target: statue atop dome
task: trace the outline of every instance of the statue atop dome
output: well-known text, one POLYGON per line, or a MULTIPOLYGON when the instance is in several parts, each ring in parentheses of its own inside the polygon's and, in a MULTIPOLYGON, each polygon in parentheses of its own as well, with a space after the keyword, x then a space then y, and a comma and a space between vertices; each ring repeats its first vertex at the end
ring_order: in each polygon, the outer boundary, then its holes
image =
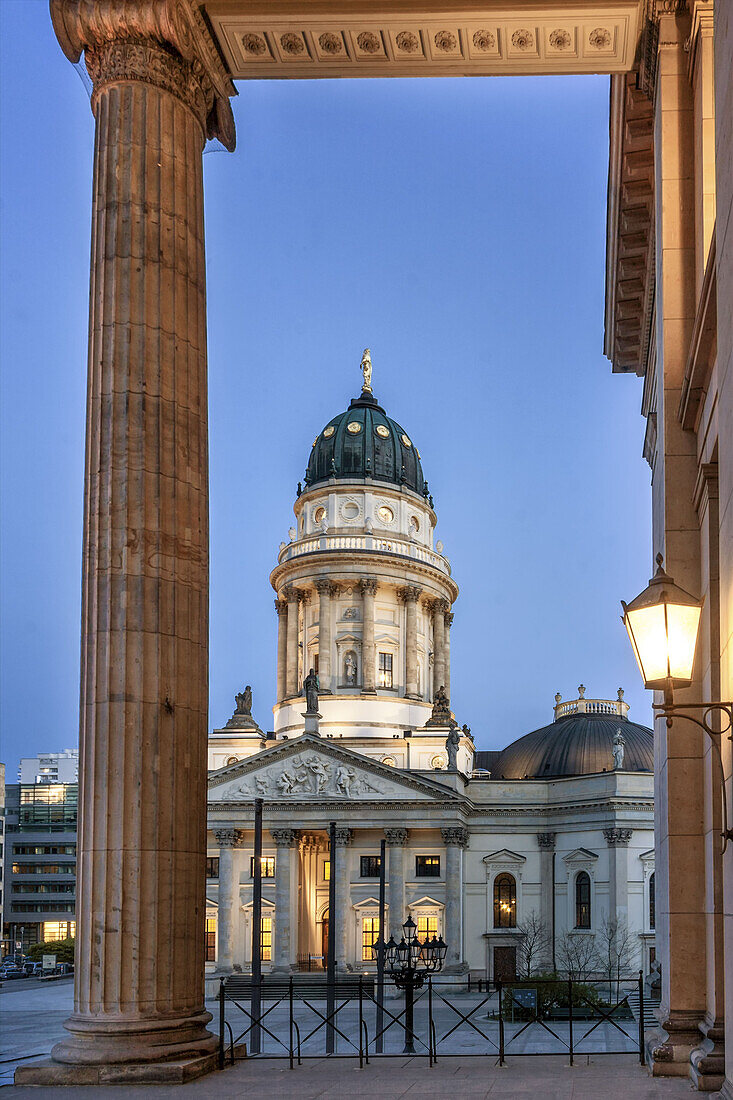
POLYGON ((364 377, 362 392, 372 394, 371 380, 372 374, 372 365, 370 349, 366 348, 363 353, 360 366, 364 377))

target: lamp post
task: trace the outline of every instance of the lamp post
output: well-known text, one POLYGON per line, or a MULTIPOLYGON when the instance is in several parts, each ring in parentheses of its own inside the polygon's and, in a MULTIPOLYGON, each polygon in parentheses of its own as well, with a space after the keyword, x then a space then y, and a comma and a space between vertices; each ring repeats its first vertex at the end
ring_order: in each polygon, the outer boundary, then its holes
POLYGON ((385 945, 380 937, 372 946, 373 957, 378 961, 380 951, 384 950, 384 957, 397 988, 405 990, 405 1043, 403 1054, 415 1054, 414 1037, 414 991, 422 986, 427 975, 441 970, 447 951, 447 946, 442 937, 429 939, 427 935, 424 942, 419 941, 416 934, 416 925, 410 916, 403 924, 403 937, 398 945, 392 936, 385 945))
POLYGON ((703 602, 675 584, 674 579, 664 571, 662 554, 657 554, 658 569, 646 589, 628 604, 622 601, 624 622, 640 669, 645 688, 664 692, 664 703, 653 704, 654 711, 666 720, 667 727, 671 728, 675 717, 685 718, 699 727, 710 739, 720 768, 723 817, 723 853, 733 834, 728 822, 726 784, 720 746, 721 737, 726 733, 733 743, 733 701, 714 701, 674 704, 674 687, 687 687, 692 683, 695 655, 703 602), (722 726, 721 730, 714 729, 712 723, 716 715, 722 726))

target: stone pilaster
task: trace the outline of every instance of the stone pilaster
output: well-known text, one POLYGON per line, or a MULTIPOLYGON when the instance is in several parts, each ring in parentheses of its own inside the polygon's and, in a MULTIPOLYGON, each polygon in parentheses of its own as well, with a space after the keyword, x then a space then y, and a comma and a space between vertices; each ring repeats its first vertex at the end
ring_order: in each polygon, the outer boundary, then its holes
POLYGON ((419 586, 407 586, 397 589, 397 596, 405 604, 406 612, 405 643, 405 693, 408 698, 418 698, 417 626, 417 602, 422 591, 419 586))
POLYGON ((362 646, 362 694, 375 694, 376 670, 375 666, 376 656, 374 632, 375 626, 375 597, 377 589, 377 578, 365 577, 360 580, 360 587, 362 595, 362 613, 363 623, 362 646))
POLYGON ((282 591, 287 603, 286 680, 286 697, 292 697, 299 694, 300 688, 298 674, 299 657, 298 652, 299 630, 299 605, 301 593, 297 588, 287 587, 282 591))
POLYGON ((408 830, 404 828, 385 828, 384 832, 389 853, 388 868, 387 895, 389 930, 389 934, 398 944, 403 935, 402 925, 404 920, 404 850, 408 842, 408 830))
POLYGON ((447 601, 440 599, 433 601, 432 605, 433 615, 433 699, 441 687, 446 687, 445 634, 445 614, 448 609, 447 601))
POLYGON ((347 964, 348 930, 351 911, 350 883, 351 879, 351 865, 348 850, 352 842, 353 830, 344 826, 337 826, 335 836, 337 849, 336 866, 335 896, 336 914, 335 929, 332 922, 330 930, 335 934, 335 950, 336 964, 339 969, 345 969, 347 964))
POLYGON ((314 583, 319 596, 319 617, 318 650, 319 664, 318 669, 319 693, 328 694, 332 692, 331 655, 332 646, 331 633, 331 599, 338 591, 338 587, 328 579, 319 579, 314 583))
POLYGON ((441 827, 441 835, 446 848, 445 885, 445 925, 443 937, 448 946, 444 969, 448 973, 454 973, 466 969, 463 957, 462 883, 462 852, 469 844, 469 830, 462 826, 441 827))
POLYGON ((277 702, 281 701, 286 697, 287 683, 287 637, 288 605, 286 600, 276 599, 274 603, 278 618, 277 653, 277 702))
POLYGON ((274 957, 274 972, 287 973, 292 970, 293 962, 292 937, 292 893, 294 862, 292 854, 299 834, 293 829, 270 829, 273 841, 276 845, 275 876, 274 957))
POLYGON ((449 610, 444 613, 444 684, 449 700, 451 697, 451 671, 450 648, 450 634, 454 616, 449 610))
POLYGON ((235 866, 234 851, 242 845, 243 833, 236 829, 223 829, 215 831, 215 836, 220 848, 219 857, 218 930, 217 971, 221 973, 232 973, 234 959, 234 939, 236 928, 236 917, 239 899, 239 868, 235 866))
POLYGON ((157 1062, 209 1053, 216 1045, 204 1006, 204 886, 208 685, 208 494, 206 316, 202 152, 206 136, 218 136, 229 149, 234 147, 234 126, 227 96, 235 93, 196 9, 157 0, 124 5, 114 0, 51 0, 53 26, 66 57, 77 63, 83 51, 93 86, 91 101, 95 122, 83 559, 77 934, 74 1010, 66 1024, 69 1036, 53 1049, 53 1060, 72 1064, 62 1080, 57 1066, 53 1083, 76 1084, 75 1064, 86 1082, 120 1064, 157 1062))
POLYGON ((555 832, 541 832, 536 835, 540 852, 540 918, 549 940, 554 961, 555 945, 554 908, 553 904, 554 878, 553 872, 555 855, 556 836, 555 832))
POLYGON ((609 919, 628 925, 628 847, 633 830, 613 827, 602 830, 608 847, 609 875, 609 919))

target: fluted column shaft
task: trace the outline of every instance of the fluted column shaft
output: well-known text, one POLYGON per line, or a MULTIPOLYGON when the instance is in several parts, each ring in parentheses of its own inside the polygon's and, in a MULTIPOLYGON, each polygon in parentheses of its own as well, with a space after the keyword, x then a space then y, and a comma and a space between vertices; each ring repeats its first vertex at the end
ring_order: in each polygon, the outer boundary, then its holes
POLYGON ((628 847, 632 834, 632 830, 619 828, 604 829, 604 835, 608 848, 609 870, 609 920, 616 921, 626 924, 628 919, 628 847))
POLYGON ((375 664, 376 660, 375 641, 375 598, 377 587, 377 581, 373 578, 363 578, 360 583, 362 595, 362 614, 363 622, 362 645, 362 693, 376 694, 376 671, 375 664))
POLYGON ((443 642, 444 664, 444 686, 449 699, 451 698, 451 670, 450 647, 450 634, 454 615, 447 610, 444 614, 444 638, 443 642))
POLYGON ((467 828, 459 826, 441 828, 441 833, 446 849, 445 884, 445 929, 442 935, 448 946, 445 963, 445 971, 455 971, 461 969, 463 962, 462 891, 462 850, 467 847, 469 836, 467 828))
POLYGON ((336 914, 335 929, 332 923, 330 931, 335 935, 335 955, 337 967, 343 969, 347 962, 348 929, 351 910, 350 884, 351 878, 351 863, 348 850, 352 840, 352 831, 349 827, 337 826, 336 831, 336 844, 337 848, 335 892, 336 896, 336 914))
POLYGON ((272 829, 271 834, 277 848, 275 866, 274 970, 280 972, 289 972, 292 967, 292 900, 291 891, 293 872, 293 852, 298 833, 292 829, 272 829))
POLYGON ((332 692, 331 671, 331 651, 332 647, 331 634, 331 599, 336 591, 336 586, 329 580, 324 579, 316 581, 316 588, 319 595, 318 669, 319 691, 323 693, 328 693, 332 692))
POLYGON ((242 834, 237 830, 221 830, 216 833, 216 838, 220 846, 219 860, 218 917, 218 936, 217 971, 229 973, 233 970, 234 939, 239 890, 238 870, 235 866, 234 851, 241 844, 242 834))
POLYGON ((403 828, 384 828, 387 845, 389 850, 387 891, 389 934, 398 944, 403 935, 402 925, 404 920, 404 850, 408 841, 408 830, 403 828))
POLYGON ((291 697, 297 695, 299 690, 298 677, 299 594, 295 589, 287 589, 285 593, 287 602, 286 683, 286 696, 291 697))
POLYGON ((287 683, 287 633, 288 611, 287 601, 276 599, 274 603, 278 618, 277 653, 277 702, 281 701, 285 698, 287 683))
POLYGON ((418 698, 417 624, 417 602, 420 596, 421 590, 418 586, 408 586, 398 589, 398 598, 404 602, 406 607, 405 654, 405 695, 412 698, 418 698))
POLYGON ((445 644, 445 612, 448 605, 442 600, 435 600, 433 606, 433 650, 434 654, 433 673, 433 698, 441 687, 445 687, 447 692, 446 677, 445 644))
POLYGON ((542 926, 546 933, 553 960, 554 958, 554 944, 555 938, 553 896, 553 868, 555 853, 556 834, 552 832, 537 833, 538 844, 540 852, 540 918, 542 926))

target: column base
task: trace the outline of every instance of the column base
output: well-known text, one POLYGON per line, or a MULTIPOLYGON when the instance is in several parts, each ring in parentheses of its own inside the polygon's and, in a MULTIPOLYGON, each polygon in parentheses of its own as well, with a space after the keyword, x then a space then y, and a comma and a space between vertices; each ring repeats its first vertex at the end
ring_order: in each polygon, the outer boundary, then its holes
POLYGON ((700 1043, 698 1026, 699 1016, 686 1013, 676 1012, 662 1017, 660 1029, 652 1033, 646 1043, 646 1059, 653 1076, 668 1076, 685 1077, 689 1075, 691 1054, 698 1048, 700 1043))
POLYGON ((207 1030, 206 1026, 212 1019, 212 1014, 204 1010, 196 1015, 166 1019, 128 1019, 109 1015, 100 1019, 92 1016, 73 1015, 63 1024, 71 1034, 52 1048, 51 1062, 74 1067, 105 1067, 173 1062, 185 1063, 215 1053, 218 1048, 218 1038, 207 1030))
POLYGON ((697 1091, 716 1091, 722 1088, 725 1081, 725 1034, 724 1027, 715 1024, 711 1024, 705 1021, 699 1024, 699 1029, 704 1037, 703 1043, 691 1054, 689 1075, 697 1091))
POLYGON ((216 1070, 218 1066, 218 1051, 189 1058, 170 1061, 98 1065, 71 1065, 47 1059, 18 1068, 15 1072, 14 1085, 39 1086, 134 1085, 182 1084, 216 1070))
POLYGON ((371 695, 376 696, 377 692, 375 688, 362 688, 360 694, 365 695, 371 695))

